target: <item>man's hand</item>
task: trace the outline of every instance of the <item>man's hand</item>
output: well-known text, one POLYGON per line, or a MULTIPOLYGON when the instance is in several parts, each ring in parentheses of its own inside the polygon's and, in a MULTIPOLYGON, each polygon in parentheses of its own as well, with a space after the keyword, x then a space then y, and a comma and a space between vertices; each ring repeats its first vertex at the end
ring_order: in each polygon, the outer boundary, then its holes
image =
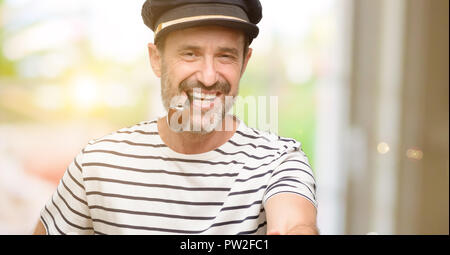
POLYGON ((292 235, 318 235, 318 230, 316 226, 316 219, 317 211, 313 204, 305 198, 293 193, 279 193, 269 198, 266 203, 265 207, 267 222, 267 235, 283 235, 287 234, 292 235))

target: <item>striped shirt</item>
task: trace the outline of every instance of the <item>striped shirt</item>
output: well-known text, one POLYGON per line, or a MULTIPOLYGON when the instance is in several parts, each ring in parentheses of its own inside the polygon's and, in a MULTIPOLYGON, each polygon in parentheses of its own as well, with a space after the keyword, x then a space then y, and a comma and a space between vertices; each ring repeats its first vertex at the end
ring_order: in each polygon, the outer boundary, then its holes
POLYGON ((234 135, 224 144, 209 152, 197 154, 180 154, 167 147, 158 134, 157 120, 140 123, 132 127, 121 129, 102 138, 90 141, 67 168, 56 190, 42 210, 40 219, 49 234, 266 234, 265 202, 274 194, 285 192, 295 193, 303 197, 316 206, 315 192, 316 188, 314 176, 306 156, 301 149, 301 145, 298 141, 248 127, 241 120, 234 135))

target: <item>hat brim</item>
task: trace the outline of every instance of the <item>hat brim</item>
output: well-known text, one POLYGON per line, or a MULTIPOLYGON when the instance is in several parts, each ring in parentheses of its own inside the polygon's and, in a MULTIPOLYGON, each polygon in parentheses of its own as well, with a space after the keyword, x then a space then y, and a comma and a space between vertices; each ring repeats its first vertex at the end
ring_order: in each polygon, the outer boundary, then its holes
POLYGON ((154 39, 155 43, 161 38, 165 37, 169 33, 177 30, 184 29, 201 26, 221 26, 239 30, 243 31, 245 35, 249 38, 249 44, 252 42, 253 38, 257 37, 259 30, 255 24, 247 22, 236 20, 225 19, 217 18, 213 18, 211 19, 205 19, 192 21, 184 22, 177 24, 172 25, 163 29, 159 31, 154 39))

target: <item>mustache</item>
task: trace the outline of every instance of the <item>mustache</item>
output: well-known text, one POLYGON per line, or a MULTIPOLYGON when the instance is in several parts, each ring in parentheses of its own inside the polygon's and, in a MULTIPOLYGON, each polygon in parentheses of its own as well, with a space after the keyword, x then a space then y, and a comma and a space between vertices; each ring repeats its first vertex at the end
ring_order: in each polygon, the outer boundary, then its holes
POLYGON ((195 88, 200 88, 201 90, 212 91, 218 91, 226 95, 230 92, 231 88, 230 84, 228 82, 224 81, 218 81, 212 85, 210 86, 206 86, 202 83, 199 81, 190 81, 184 80, 180 83, 179 87, 179 91, 180 93, 183 91, 191 90, 195 88))

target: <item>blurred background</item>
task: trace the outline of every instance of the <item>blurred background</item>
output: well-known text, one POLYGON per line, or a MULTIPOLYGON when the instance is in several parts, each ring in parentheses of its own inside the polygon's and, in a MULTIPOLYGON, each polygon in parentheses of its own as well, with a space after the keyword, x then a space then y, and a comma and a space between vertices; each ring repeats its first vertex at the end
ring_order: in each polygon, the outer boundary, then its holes
MULTIPOLYGON (((319 223, 321 234, 449 234, 449 40, 449 0, 443 0, 277 0, 262 0, 263 17, 258 38, 252 43, 253 55, 240 86, 240 96, 278 96, 278 134, 299 140, 313 167, 318 181, 319 223)), ((44 204, 53 192, 68 165, 89 140, 100 137, 121 128, 163 115, 159 82, 151 71, 147 54, 147 43, 152 42, 153 34, 141 21, 140 10, 144 1, 96 0, 0 0, 0 234, 28 234, 32 232, 44 204)))

